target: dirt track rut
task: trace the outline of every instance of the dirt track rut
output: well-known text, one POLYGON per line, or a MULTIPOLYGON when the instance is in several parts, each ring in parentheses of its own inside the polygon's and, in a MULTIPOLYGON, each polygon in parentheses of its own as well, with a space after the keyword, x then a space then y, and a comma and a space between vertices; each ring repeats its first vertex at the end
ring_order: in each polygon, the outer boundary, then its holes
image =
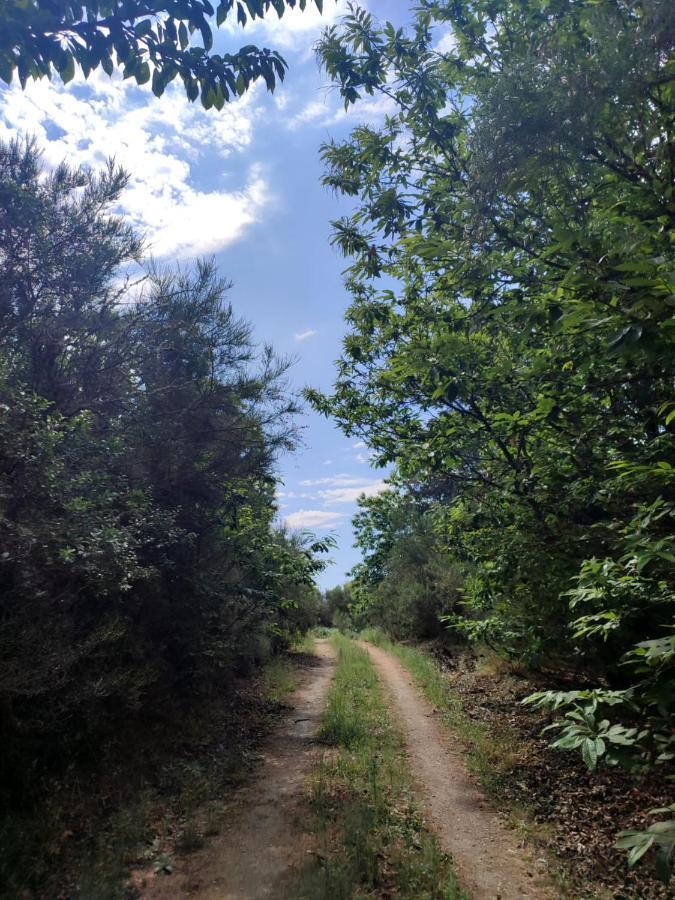
POLYGON ((312 769, 318 754, 314 739, 318 729, 334 667, 333 650, 326 641, 317 641, 317 661, 292 698, 293 709, 274 732, 265 746, 262 767, 254 781, 238 793, 236 805, 228 814, 228 825, 222 834, 210 841, 204 849, 183 860, 172 875, 150 878, 142 892, 143 900, 177 900, 190 897, 199 900, 278 900, 286 894, 285 881, 289 874, 303 863, 307 847, 298 823, 300 805, 303 801, 304 780, 312 769))
POLYGON ((394 711, 405 736, 411 770, 420 790, 430 826, 437 836, 442 849, 451 855, 461 884, 474 900, 549 900, 559 895, 550 888, 532 865, 514 833, 505 826, 489 806, 468 773, 459 749, 453 746, 452 738, 434 717, 434 710, 413 684, 409 673, 393 656, 381 649, 363 642, 392 698, 394 711))

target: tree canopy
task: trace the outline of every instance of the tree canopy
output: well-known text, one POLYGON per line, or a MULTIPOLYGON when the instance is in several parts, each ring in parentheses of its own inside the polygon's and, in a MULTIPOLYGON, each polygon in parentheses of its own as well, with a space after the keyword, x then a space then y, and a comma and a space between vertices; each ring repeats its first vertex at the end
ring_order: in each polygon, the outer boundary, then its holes
MULTIPOLYGON (((115 0, 111 2, 72 2, 57 0, 52 2, 8 0, 0 6, 0 76, 8 85, 16 74, 23 87, 30 78, 50 77, 56 72, 65 84, 72 79, 78 66, 86 77, 100 66, 109 76, 117 66, 125 78, 134 78, 138 85, 149 83, 154 94, 159 97, 171 81, 180 77, 188 98, 193 101, 200 97, 203 107, 221 109, 226 102, 244 93, 252 83, 262 78, 270 91, 285 75, 286 63, 278 51, 247 45, 232 53, 219 54, 213 51, 213 25, 220 26, 233 14, 239 26, 274 11, 280 18, 287 9, 306 9, 308 0, 222 0, 215 6, 208 0, 115 0)), ((318 9, 322 10, 323 0, 311 0, 318 9)))
MULTIPOLYGON (((408 519, 406 538, 417 529, 420 496, 433 523, 434 544, 464 571, 462 598, 449 619, 454 629, 536 664, 543 659, 588 670, 620 690, 623 713, 629 720, 640 705, 644 730, 630 734, 633 764, 668 764, 672 757, 675 554, 674 346, 675 100, 672 5, 661 0, 544 0, 522 3, 511 0, 423 1, 410 31, 379 23, 360 8, 323 35, 319 58, 349 107, 365 94, 380 95, 390 111, 382 127, 359 125, 348 139, 324 145, 325 184, 355 201, 354 213, 334 223, 334 242, 350 258, 348 328, 332 394, 309 393, 314 405, 368 443, 381 463, 395 464, 395 496, 366 502, 356 522, 367 555, 355 578, 380 610, 372 585, 395 565, 395 541, 385 545, 381 536, 398 532, 401 514, 408 519)), ((560 745, 592 748, 587 759, 616 758, 624 731, 613 746, 596 726, 560 745)), ((576 694, 565 701, 576 716, 583 698, 576 694)))
POLYGON ((0 147, 0 452, 0 716, 3 805, 22 804, 48 768, 104 743, 122 721, 149 720, 160 710, 232 692, 234 680, 314 621, 320 605, 313 580, 328 542, 286 532, 275 524, 275 467, 279 454, 295 448, 297 403, 286 382, 287 363, 253 342, 250 326, 236 316, 225 298, 229 287, 207 260, 183 270, 140 269, 141 245, 132 230, 110 211, 126 183, 126 174, 113 165, 99 174, 62 165, 46 173, 33 143, 18 141, 0 147), (134 261, 135 280, 123 271, 134 261))

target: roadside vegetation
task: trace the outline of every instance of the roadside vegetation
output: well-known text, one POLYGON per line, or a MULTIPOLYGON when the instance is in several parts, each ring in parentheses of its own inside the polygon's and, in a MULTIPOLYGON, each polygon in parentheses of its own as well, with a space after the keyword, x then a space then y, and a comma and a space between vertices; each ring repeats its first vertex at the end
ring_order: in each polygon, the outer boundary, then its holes
MULTIPOLYGON (((199 744, 229 744, 228 717, 234 729, 248 707, 254 731, 260 717, 246 696, 247 679, 319 619, 320 599, 313 580, 329 542, 287 532, 275 524, 275 461, 296 446, 296 402, 285 381, 286 363, 254 343, 250 326, 236 316, 227 299, 228 285, 207 260, 188 268, 159 270, 143 257, 142 240, 112 210, 128 178, 113 165, 98 174, 62 166, 46 171, 34 142, 18 139, 0 148, 0 660, 0 893, 13 898, 26 889, 57 894, 49 885, 67 858, 87 851, 92 831, 128 816, 131 796, 141 805, 156 766, 167 776, 164 788, 182 792, 196 753, 194 779, 201 781, 199 744)), ((215 766, 227 772, 226 753, 215 766)))
POLYGON ((323 719, 320 740, 328 746, 311 780, 308 802, 312 818, 310 827, 314 837, 313 860, 290 895, 311 900, 350 900, 357 897, 388 896, 393 892, 404 900, 461 900, 462 896, 453 874, 450 861, 439 850, 434 838, 425 828, 415 798, 410 774, 407 768, 402 739, 391 719, 388 705, 373 666, 366 652, 347 637, 338 634, 331 639, 340 657, 323 719))
MULTIPOLYGON (((369 447, 376 464, 390 467, 388 490, 362 500, 354 522, 362 559, 350 575, 347 627, 380 626, 397 640, 440 638, 444 632, 546 676, 529 700, 533 723, 548 711, 552 752, 577 753, 590 773, 619 766, 631 775, 638 796, 643 778, 659 778, 665 792, 672 789, 675 754, 675 396, 674 257, 675 211, 675 89, 672 3, 665 0, 426 1, 418 5, 409 28, 400 28, 356 7, 319 42, 319 59, 348 108, 367 93, 388 106, 384 123, 357 126, 347 139, 324 144, 325 184, 354 203, 353 214, 334 222, 334 242, 349 260, 346 283, 353 297, 333 391, 307 393, 316 407, 369 447)), ((648 863, 668 883, 675 851, 675 819, 671 802, 644 808, 640 827, 623 829, 618 818, 614 835, 630 866, 648 863)))
POLYGON ((548 736, 541 731, 549 720, 542 714, 534 718, 522 701, 543 676, 484 648, 477 653, 470 647, 430 641, 421 646, 392 641, 380 628, 365 628, 359 637, 392 654, 406 667, 444 725, 461 744, 466 764, 494 805, 536 853, 538 865, 545 869, 564 897, 623 896, 633 898, 664 898, 670 894, 651 868, 627 871, 619 849, 614 847, 617 819, 638 832, 644 819, 644 804, 646 800, 654 807, 663 807, 669 803, 670 790, 653 772, 638 779, 622 769, 608 768, 589 773, 580 757, 551 758, 548 736))

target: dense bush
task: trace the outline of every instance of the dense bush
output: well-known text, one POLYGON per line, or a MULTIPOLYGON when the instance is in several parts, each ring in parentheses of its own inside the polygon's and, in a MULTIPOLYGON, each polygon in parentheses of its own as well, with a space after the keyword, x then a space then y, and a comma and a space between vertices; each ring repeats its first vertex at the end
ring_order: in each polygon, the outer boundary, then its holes
POLYGON ((127 179, 114 165, 98 175, 66 167, 44 172, 34 144, 18 141, 0 147, 0 654, 0 790, 5 801, 20 800, 26 779, 35 781, 43 766, 96 750, 118 724, 228 690, 234 677, 317 619, 318 601, 312 578, 321 546, 275 529, 275 458, 294 446, 294 401, 283 378, 287 366, 268 348, 257 350, 248 325, 237 318, 225 300, 227 286, 207 261, 187 270, 142 269, 142 244, 128 226, 110 212, 127 179))

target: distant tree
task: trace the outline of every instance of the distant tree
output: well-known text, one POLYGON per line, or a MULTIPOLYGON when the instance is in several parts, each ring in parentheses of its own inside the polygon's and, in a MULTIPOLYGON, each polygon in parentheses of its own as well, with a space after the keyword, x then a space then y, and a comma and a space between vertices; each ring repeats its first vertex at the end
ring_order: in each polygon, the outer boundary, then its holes
POLYGON ((363 558, 352 571, 352 586, 355 599, 354 610, 358 624, 380 626, 395 638, 430 638, 445 633, 442 618, 453 612, 458 601, 463 580, 463 573, 448 548, 433 505, 423 498, 418 497, 410 486, 380 492, 377 496, 359 499, 359 511, 353 520, 357 546, 362 550, 363 558))
MULTIPOLYGON (((244 93, 253 82, 262 77, 270 91, 284 78, 286 63, 277 51, 247 45, 235 52, 222 55, 213 52, 212 21, 219 27, 235 9, 238 23, 244 26, 249 19, 263 18, 272 8, 280 18, 288 8, 306 9, 309 0, 220 0, 215 9, 209 0, 93 0, 83 3, 64 0, 7 0, 0 5, 0 78, 10 84, 15 70, 23 87, 30 78, 50 77, 56 71, 64 83, 71 81, 78 66, 86 76, 100 66, 109 76, 117 66, 126 78, 134 78, 139 85, 150 82, 153 93, 159 97, 171 81, 178 77, 182 80, 187 97, 193 102, 199 96, 204 107, 221 109, 227 101, 244 93)), ((311 0, 320 11, 324 0, 311 0)))
POLYGON ((336 627, 344 627, 351 623, 351 606, 353 599, 349 584, 344 584, 325 590, 324 599, 327 624, 336 627))

